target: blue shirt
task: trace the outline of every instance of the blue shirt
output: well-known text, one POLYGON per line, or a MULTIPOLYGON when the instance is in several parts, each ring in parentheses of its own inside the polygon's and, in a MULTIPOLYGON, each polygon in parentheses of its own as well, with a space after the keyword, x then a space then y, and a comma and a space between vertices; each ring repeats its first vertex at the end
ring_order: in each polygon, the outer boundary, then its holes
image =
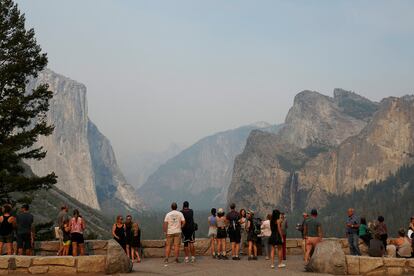
MULTIPOLYGON (((357 216, 355 214, 347 218, 346 224, 351 224, 355 225, 359 224, 357 216)), ((347 234, 358 234, 359 230, 359 228, 355 228, 349 227, 347 225, 346 230, 347 234)))

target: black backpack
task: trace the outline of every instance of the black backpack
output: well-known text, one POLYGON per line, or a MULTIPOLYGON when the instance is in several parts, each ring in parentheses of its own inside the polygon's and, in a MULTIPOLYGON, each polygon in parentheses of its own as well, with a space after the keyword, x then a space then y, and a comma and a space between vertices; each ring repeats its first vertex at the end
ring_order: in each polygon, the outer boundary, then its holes
POLYGON ((259 235, 261 232, 261 228, 262 220, 259 218, 254 218, 253 221, 253 233, 257 235, 259 235))

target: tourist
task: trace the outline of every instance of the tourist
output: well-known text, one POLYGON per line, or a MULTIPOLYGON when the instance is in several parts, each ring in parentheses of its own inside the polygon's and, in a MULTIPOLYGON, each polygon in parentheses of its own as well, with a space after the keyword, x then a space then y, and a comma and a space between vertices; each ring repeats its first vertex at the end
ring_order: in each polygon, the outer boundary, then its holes
POLYGON ((370 238, 368 252, 369 256, 374 257, 383 257, 383 256, 385 252, 385 248, 381 239, 380 235, 377 233, 375 233, 373 238, 371 240, 370 238))
POLYGON ((56 237, 59 241, 59 250, 57 254, 58 255, 63 255, 64 246, 63 245, 63 225, 64 221, 69 220, 68 209, 69 208, 65 205, 64 204, 61 208, 60 212, 58 213, 57 220, 57 225, 55 228, 55 233, 56 237))
POLYGON ((261 238, 264 245, 266 260, 269 260, 270 256, 270 248, 269 239, 271 235, 272 231, 271 233, 270 221, 272 216, 273 215, 269 214, 267 215, 267 219, 262 222, 261 227, 261 238))
POLYGON ((4 243, 6 245, 6 249, 7 255, 12 255, 13 253, 13 232, 16 224, 16 220, 14 216, 11 215, 12 207, 8 204, 4 204, 2 212, 2 216, 0 216, 0 255, 1 255, 4 243))
POLYGON ((213 259, 217 258, 216 254, 217 232, 217 224, 216 209, 214 208, 211 209, 211 214, 208 218, 208 224, 209 228, 208 232, 208 236, 210 239, 210 248, 211 254, 213 259))
POLYGON ((283 252, 283 260, 286 260, 286 241, 287 235, 288 223, 286 218, 285 213, 282 212, 281 215, 282 222, 281 227, 282 225, 283 241, 283 246, 282 244, 283 252))
POLYGON ((164 219, 163 230, 166 235, 166 239, 165 256, 164 263, 168 263, 172 244, 174 246, 175 262, 179 264, 179 254, 181 239, 182 228, 185 224, 185 219, 182 213, 177 210, 177 203, 173 202, 171 205, 171 212, 167 213, 164 219))
POLYGON ((246 215, 247 217, 246 211, 245 209, 241 209, 240 212, 240 221, 241 235, 241 239, 239 247, 239 255, 242 255, 243 253, 243 249, 246 247, 247 243, 247 233, 246 228, 247 224, 247 220, 246 215))
POLYGON ((302 244, 301 244, 303 252, 304 259, 305 261, 306 249, 306 243, 304 235, 304 226, 305 222, 308 218, 308 215, 305 211, 302 215, 303 218, 302 223, 298 223, 296 226, 296 230, 300 231, 301 233, 302 240, 302 244))
POLYGON ((132 252, 132 246, 131 246, 133 238, 132 230, 133 220, 132 222, 132 217, 131 215, 127 215, 126 217, 125 226, 125 245, 127 256, 132 259, 132 255, 131 250, 132 252))
POLYGON ((354 209, 349 207, 348 212, 348 216, 346 224, 346 232, 348 240, 351 255, 355 255, 359 256, 361 255, 359 247, 359 238, 358 234, 359 230, 359 223, 357 218, 355 214, 354 213, 354 209))
POLYGON ((240 260, 239 255, 240 244, 241 238, 241 231, 240 220, 241 218, 240 213, 235 210, 236 206, 233 202, 231 205, 230 203, 230 212, 227 214, 226 219, 228 222, 228 230, 229 238, 231 243, 232 259, 235 260, 240 260))
POLYGON ((136 257, 137 264, 138 263, 142 262, 141 261, 139 250, 141 247, 141 230, 137 222, 134 222, 132 226, 132 232, 131 251, 131 258, 133 263, 136 257))
POLYGON ((216 218, 217 224, 217 237, 218 257, 216 258, 226 260, 228 259, 226 255, 226 243, 227 233, 226 229, 227 223, 224 210, 221 208, 219 208, 217 214, 217 220, 216 218))
POLYGON ((183 206, 183 210, 182 208, 181 212, 183 215, 185 220, 185 224, 182 229, 182 233, 184 245, 185 259, 185 263, 188 263, 190 261, 189 259, 191 253, 191 262, 194 263, 195 261, 195 248, 194 244, 195 240, 195 233, 196 229, 194 221, 194 214, 193 210, 189 208, 189 203, 188 201, 184 201, 183 206))
POLYGON ((385 249, 387 246, 388 233, 387 226, 384 221, 385 221, 384 217, 383 216, 379 216, 377 220, 377 224, 375 226, 375 231, 380 234, 381 238, 381 241, 383 242, 385 249))
POLYGON ((259 226, 255 225, 254 216, 254 212, 250 209, 247 213, 247 231, 248 251, 248 260, 257 260, 257 247, 258 235, 257 231, 258 229, 260 235, 260 224, 259 226))
POLYGON ((34 229, 33 224, 34 220, 33 215, 29 213, 29 204, 23 204, 21 208, 21 212, 16 216, 17 240, 18 255, 23 255, 24 253, 27 255, 32 255, 32 250, 34 242, 34 229))
POLYGON ((62 250, 61 255, 64 256, 68 256, 69 254, 70 247, 71 243, 70 228, 70 222, 69 218, 67 218, 62 222, 60 232, 61 230, 62 237, 61 235, 62 243, 62 250))
POLYGON ((73 212, 73 216, 70 221, 70 231, 71 235, 72 251, 73 256, 77 256, 79 250, 79 255, 83 256, 85 253, 84 238, 83 234, 86 227, 84 219, 81 217, 79 212, 76 208, 73 212))
POLYGON ((317 217, 319 215, 318 214, 316 209, 312 209, 310 218, 307 219, 304 226, 304 234, 306 242, 306 246, 305 263, 308 264, 310 260, 312 250, 314 250, 315 249, 317 244, 322 241, 323 234, 322 230, 322 226, 317 217))
POLYGON ((393 257, 410 258, 412 254, 412 250, 411 241, 406 235, 406 231, 404 229, 400 229, 398 232, 398 238, 393 240, 390 240, 390 244, 386 247, 387 249, 387 253, 389 257, 393 257))
POLYGON ((112 235, 113 237, 119 244, 124 250, 126 253, 126 236, 125 225, 123 222, 123 217, 122 215, 118 215, 116 218, 116 222, 113 224, 112 231, 112 235))
POLYGON ((283 263, 283 251, 282 247, 283 243, 282 222, 280 218, 280 211, 278 210, 273 210, 270 222, 271 232, 271 236, 269 240, 269 244, 272 246, 271 249, 271 269, 275 268, 275 251, 277 246, 278 254, 278 268, 283 268, 287 266, 283 263))
POLYGON ((358 233, 360 239, 361 238, 368 247, 370 243, 370 241, 372 238, 372 237, 369 231, 366 220, 364 217, 361 217, 360 222, 358 233))

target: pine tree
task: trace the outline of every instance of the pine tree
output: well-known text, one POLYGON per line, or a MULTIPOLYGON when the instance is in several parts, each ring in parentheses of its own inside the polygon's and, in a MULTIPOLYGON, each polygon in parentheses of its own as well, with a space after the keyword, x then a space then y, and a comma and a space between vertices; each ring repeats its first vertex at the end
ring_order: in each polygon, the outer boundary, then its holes
POLYGON ((37 77, 38 72, 44 69, 47 64, 46 54, 41 52, 40 46, 36 43, 34 29, 25 30, 25 17, 21 14, 16 4, 11 0, 0 0, 0 7, 0 201, 10 201, 10 193, 30 191, 50 187, 55 184, 57 178, 53 172, 45 176, 40 177, 31 175, 26 171, 27 166, 23 163, 25 159, 42 160, 46 155, 46 151, 41 147, 33 147, 40 135, 49 136, 53 131, 53 126, 47 124, 46 115, 49 108, 49 101, 53 96, 47 85, 41 85, 31 91, 26 91, 26 86, 30 78, 37 77))

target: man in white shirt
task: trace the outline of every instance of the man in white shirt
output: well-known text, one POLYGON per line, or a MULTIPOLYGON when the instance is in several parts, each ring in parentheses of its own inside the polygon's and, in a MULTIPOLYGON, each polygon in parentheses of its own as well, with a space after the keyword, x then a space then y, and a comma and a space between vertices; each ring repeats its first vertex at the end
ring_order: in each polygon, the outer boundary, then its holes
POLYGON ((166 241, 165 258, 164 262, 168 264, 168 260, 170 253, 172 244, 174 245, 175 261, 176 263, 180 263, 178 259, 180 246, 181 242, 181 236, 182 228, 185 224, 185 219, 182 213, 177 210, 177 203, 173 202, 171 206, 172 211, 166 214, 164 221, 163 228, 164 232, 166 235, 166 241))

